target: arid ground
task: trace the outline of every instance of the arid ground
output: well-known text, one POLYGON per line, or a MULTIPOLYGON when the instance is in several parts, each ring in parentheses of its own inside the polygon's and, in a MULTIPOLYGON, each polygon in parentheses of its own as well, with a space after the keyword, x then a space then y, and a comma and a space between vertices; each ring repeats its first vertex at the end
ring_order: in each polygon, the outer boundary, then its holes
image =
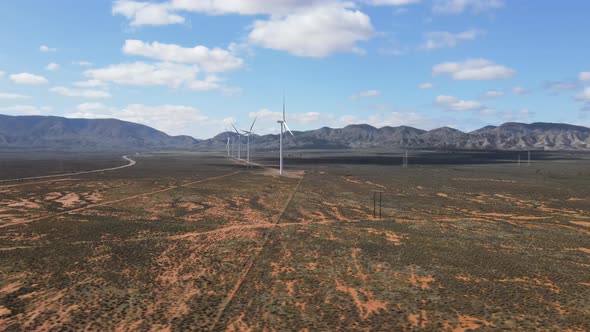
MULTIPOLYGON (((590 155, 535 153, 532 165, 516 165, 513 153, 413 153, 408 168, 401 168, 401 156, 375 152, 362 155, 340 152, 289 152, 287 177, 279 177, 274 169, 259 167, 247 169, 243 164, 214 153, 166 153, 134 155, 137 165, 116 171, 50 179, 0 182, 0 330, 118 330, 291 331, 360 330, 386 331, 410 330, 511 330, 590 331, 590 155), (382 191, 382 218, 373 217, 373 189, 382 191)), ((52 173, 64 169, 63 163, 20 161, 13 159, 3 164, 12 178, 46 174, 42 165, 53 164, 52 173)), ((110 167, 125 163, 121 159, 97 158, 87 162, 65 163, 74 170, 110 167)), ((264 164, 277 164, 270 153, 256 160, 264 164)))

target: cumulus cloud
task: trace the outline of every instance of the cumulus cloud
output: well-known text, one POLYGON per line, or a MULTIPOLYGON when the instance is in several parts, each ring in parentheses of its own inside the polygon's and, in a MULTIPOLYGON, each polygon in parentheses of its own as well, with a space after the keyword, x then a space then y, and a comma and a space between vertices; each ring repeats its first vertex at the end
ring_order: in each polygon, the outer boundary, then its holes
POLYGON ((435 86, 431 83, 427 82, 423 83, 422 83, 418 85, 418 88, 422 90, 432 89, 435 86))
POLYGON ((420 0, 365 0, 365 3, 376 6, 399 6, 412 4, 416 4, 420 2, 420 0))
POLYGON ((0 93, 0 100, 16 100, 29 99, 32 97, 25 95, 10 93, 0 93))
POLYGON ((482 98, 489 99, 496 98, 500 97, 504 95, 504 92, 496 90, 488 90, 482 94, 482 98))
POLYGON ((256 20, 248 36, 249 43, 270 49, 286 51, 293 55, 308 57, 325 57, 337 52, 349 52, 364 53, 356 44, 371 38, 374 33, 370 18, 365 14, 357 10, 351 9, 341 4, 333 4, 306 8, 286 16, 273 16, 268 20, 256 20))
POLYGON ((530 91, 524 87, 516 86, 517 87, 513 87, 511 91, 513 93, 517 95, 524 95, 529 93, 530 91))
POLYGON ((93 65, 93 63, 86 61, 77 61, 73 62, 73 64, 83 67, 89 67, 93 65))
POLYGON ((21 105, 12 105, 14 106, 0 107, 0 113, 10 115, 42 115, 52 111, 52 107, 46 106, 21 105))
POLYGON ((583 91, 576 96, 576 100, 581 101, 590 102, 590 87, 586 87, 583 91))
POLYGON ((581 72, 579 75, 579 80, 585 82, 590 82, 590 72, 581 72))
POLYGON ((554 94, 558 94, 563 91, 574 90, 578 88, 578 84, 573 82, 570 82, 564 81, 562 82, 552 82, 548 83, 545 85, 545 89, 546 89, 554 93, 554 94))
POLYGON ((338 0, 247 0, 249 1, 238 0, 171 0, 171 6, 176 9, 192 12, 205 13, 211 15, 233 14, 248 15, 285 15, 306 8, 330 4, 338 3, 338 0))
POLYGON ((45 68, 46 70, 51 71, 55 71, 59 70, 60 66, 59 64, 55 63, 51 62, 53 63, 49 63, 45 68))
POLYGON ((469 101, 461 100, 457 97, 444 95, 436 96, 435 102, 438 106, 442 107, 447 110, 452 111, 463 111, 478 110, 483 108, 483 105, 478 102, 474 101, 469 101))
POLYGON ((472 29, 466 31, 457 33, 453 33, 445 31, 440 31, 430 32, 425 35, 426 41, 423 46, 423 48, 429 50, 433 50, 443 48, 451 48, 457 46, 460 42, 474 40, 479 36, 483 34, 483 32, 479 30, 472 29))
POLYGON ((28 73, 18 73, 20 74, 16 74, 10 75, 10 79, 14 82, 18 84, 24 84, 35 85, 44 84, 48 83, 48 81, 45 77, 28 73))
POLYGON ((123 85, 144 86, 166 86, 172 88, 185 88, 202 91, 219 89, 223 91, 231 93, 234 89, 224 87, 220 78, 213 75, 208 75, 202 79, 196 78, 199 71, 198 66, 169 63, 160 63, 150 64, 142 62, 136 62, 134 63, 118 64, 109 66, 104 68, 99 68, 85 71, 85 75, 92 80, 96 80, 104 82, 110 82, 123 85))
POLYGON ((175 13, 173 8, 170 3, 166 2, 162 3, 156 3, 136 1, 120 0, 114 2, 112 9, 112 15, 122 15, 129 19, 132 27, 146 25, 157 26, 175 24, 180 24, 185 22, 185 18, 175 13))
POLYGON ((163 131, 172 135, 188 134, 197 137, 206 138, 218 132, 228 123, 229 119, 213 119, 198 109, 190 106, 180 105, 157 105, 131 104, 123 108, 118 108, 109 106, 99 103, 84 103, 77 106, 76 111, 65 115, 71 118, 113 118, 143 124, 163 131))
POLYGON ((478 13, 483 12, 489 10, 501 8, 504 4, 504 0, 435 0, 433 4, 433 12, 437 14, 452 15, 460 14, 466 11, 469 11, 473 13, 478 13))
MULTIPOLYGON (((286 115, 288 123, 293 123, 306 124, 317 123, 334 119, 334 115, 328 114, 324 114, 317 112, 306 112, 302 113, 287 113, 286 115)), ((278 120, 282 120, 282 112, 276 111, 272 111, 268 109, 264 108, 256 112, 250 112, 248 117, 252 119, 256 118, 262 121, 268 120, 274 122, 278 120)))
POLYGON ((210 49, 204 46, 196 46, 192 48, 187 48, 172 44, 166 44, 155 42, 150 44, 139 40, 126 40, 123 50, 124 53, 130 55, 136 55, 150 58, 168 62, 174 62, 199 65, 198 66, 207 72, 220 72, 232 70, 240 68, 243 64, 243 60, 234 56, 228 51, 223 49, 217 48, 210 49))
POLYGON ((432 68, 432 72, 433 76, 448 75, 456 80, 484 80, 505 79, 513 77, 516 74, 514 70, 505 66, 496 64, 486 59, 472 59, 461 62, 449 62, 438 64, 432 68))
POLYGON ((84 81, 80 81, 73 83, 74 86, 84 88, 89 88, 104 87, 108 86, 108 84, 99 80, 93 79, 89 79, 91 80, 84 81))
POLYGON ((55 52, 58 50, 55 48, 51 48, 45 45, 41 45, 39 48, 40 51, 44 53, 55 52))
POLYGON ((102 99, 111 98, 110 93, 103 91, 99 90, 79 89, 73 89, 65 87, 57 86, 59 87, 54 87, 49 90, 50 92, 62 95, 62 96, 73 97, 87 98, 94 99, 102 99))
POLYGON ((380 95, 380 91, 379 90, 371 89, 369 90, 367 90, 361 91, 351 96, 351 98, 356 99, 360 98, 375 97, 380 95))

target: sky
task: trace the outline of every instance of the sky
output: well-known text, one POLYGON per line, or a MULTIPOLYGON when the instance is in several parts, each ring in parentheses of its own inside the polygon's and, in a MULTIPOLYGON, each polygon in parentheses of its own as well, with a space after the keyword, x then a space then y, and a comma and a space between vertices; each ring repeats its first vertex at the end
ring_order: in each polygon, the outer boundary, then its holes
POLYGON ((254 133, 261 134, 278 132, 284 93, 286 99, 287 121, 291 130, 307 130, 327 126, 337 128, 352 124, 367 123, 377 127, 407 125, 427 130, 447 126, 466 131, 511 121, 526 122, 562 122, 590 126, 590 82, 589 1, 515 0, 178 0, 144 1, 4 0, 0 5, 0 115, 52 115, 73 118, 116 118, 148 125, 172 135, 186 134, 198 138, 208 138, 231 128, 231 123, 246 130, 257 117, 254 133))

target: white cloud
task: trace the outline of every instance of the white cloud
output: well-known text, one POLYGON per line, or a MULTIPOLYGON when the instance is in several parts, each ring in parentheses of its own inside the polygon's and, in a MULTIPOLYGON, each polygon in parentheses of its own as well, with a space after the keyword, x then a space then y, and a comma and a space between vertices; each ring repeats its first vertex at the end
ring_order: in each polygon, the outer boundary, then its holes
POLYGON ((74 86, 84 88, 89 88, 104 87, 108 86, 106 83, 99 80, 91 79, 92 80, 82 81, 81 81, 73 83, 74 86))
POLYGON ((112 15, 122 15, 131 21, 130 26, 137 26, 148 25, 157 26, 173 24, 180 24, 185 22, 185 18, 174 13, 171 4, 166 2, 162 3, 157 3, 134 1, 120 0, 114 2, 112 9, 112 15))
POLYGON ((352 52, 361 53, 365 52, 356 46, 357 42, 368 40, 373 36, 373 28, 369 16, 357 10, 352 10, 341 4, 328 5, 306 8, 286 16, 274 16, 267 20, 258 20, 254 22, 253 27, 249 34, 248 39, 252 44, 272 49, 286 51, 296 56, 315 57, 325 57, 337 52, 352 52))
MULTIPOLYGON (((328 114, 324 114, 317 112, 307 112, 303 113, 287 113, 286 115, 288 123, 299 124, 310 124, 315 123, 315 124, 331 120, 335 118, 334 115, 328 114)), ((282 119, 282 112, 278 112, 272 111, 268 109, 262 109, 256 112, 249 112, 249 118, 251 119, 256 118, 262 121, 270 121, 274 122, 282 119)))
POLYGON ((523 87, 517 86, 512 88, 512 93, 519 95, 524 95, 529 93, 530 91, 527 89, 523 87))
POLYGON ((52 111, 52 108, 48 106, 42 106, 42 107, 30 105, 13 105, 15 106, 0 107, 0 113, 10 115, 40 115, 45 114, 52 111))
POLYGON ((560 91, 572 90, 576 89, 579 85, 573 82, 552 82, 545 85, 545 88, 554 92, 557 93, 562 92, 560 91))
POLYGON ((164 62, 160 63, 150 64, 142 62, 112 65, 108 67, 88 70, 83 73, 92 80, 96 80, 104 82, 111 82, 124 85, 143 86, 166 86, 172 88, 185 88, 202 91, 213 90, 220 90, 225 93, 230 94, 235 92, 237 88, 225 87, 221 84, 223 80, 213 75, 208 75, 201 79, 196 78, 199 71, 198 66, 169 63, 164 62))
POLYGON ((473 29, 462 32, 457 33, 453 33, 445 31, 440 31, 430 32, 426 34, 426 41, 423 46, 423 48, 429 50, 433 50, 443 48, 451 48, 457 46, 460 42, 465 41, 474 40, 484 32, 477 30, 473 29))
POLYGON ((110 93, 104 91, 98 90, 73 89, 65 87, 53 87, 48 91, 58 94, 69 97, 91 98, 92 99, 102 99, 111 98, 110 93))
POLYGON ((56 63, 54 63, 52 62, 47 65, 45 69, 49 71, 57 71, 60 67, 60 65, 56 63))
POLYGON ((32 97, 25 95, 10 93, 0 93, 0 100, 6 100, 25 99, 29 99, 32 97))
POLYGON ((496 64, 486 59, 471 59, 461 62, 447 62, 434 66, 432 70, 433 76, 448 75, 457 80, 484 80, 505 79, 513 77, 515 73, 514 70, 505 66, 496 64))
POLYGON ((16 83, 19 84, 28 84, 33 85, 44 84, 48 83, 48 81, 45 77, 28 73, 18 73, 20 74, 16 74, 10 75, 11 80, 16 83))
POLYGON ((211 118, 198 109, 190 106, 178 105, 162 105, 152 106, 141 104, 132 104, 121 109, 104 105, 100 103, 84 103, 77 106, 76 111, 66 115, 66 117, 73 118, 113 118, 143 124, 163 131, 172 135, 188 134, 197 137, 205 138, 215 134, 218 132, 231 121, 236 121, 233 119, 225 119, 217 120, 211 118))
POLYGON ((380 91, 379 90, 371 89, 369 90, 367 90, 361 91, 351 96, 351 98, 355 99, 360 98, 375 97, 380 95, 380 91))
POLYGON ((581 72, 579 75, 579 80, 585 82, 590 82, 590 72, 581 72))
POLYGON ((432 89, 435 86, 431 83, 427 82, 423 83, 422 83, 418 85, 418 88, 422 90, 432 89))
POLYGON ((366 3, 371 5, 378 6, 387 6, 385 5, 394 6, 400 6, 404 5, 415 4, 420 2, 420 0, 365 0, 366 3))
POLYGON ((41 45, 39 48, 40 51, 44 53, 52 52, 56 52, 58 50, 55 48, 51 48, 45 45, 41 45))
POLYGON ((590 102, 590 87, 586 87, 583 91, 576 96, 576 100, 581 101, 590 102))
POLYGON ((197 65, 207 72, 220 72, 232 70, 240 68, 243 64, 243 60, 234 56, 226 50, 218 48, 210 49, 204 46, 196 46, 192 48, 186 48, 173 44, 164 44, 156 42, 149 44, 139 40, 126 40, 123 50, 124 54, 142 56, 163 61, 193 64, 197 65))
POLYGON ((174 9, 201 13, 205 13, 211 15, 234 14, 247 15, 286 15, 302 9, 330 4, 338 3, 338 0, 250 0, 246 1, 242 0, 172 0, 171 5, 174 9))
POLYGON ((483 98, 490 99, 500 97, 504 95, 504 92, 496 90, 489 90, 485 92, 482 95, 483 98))
POLYGON ((460 14, 466 11, 470 11, 473 13, 478 13, 489 10, 501 8, 504 4, 504 0, 435 0, 433 6, 433 11, 438 14, 453 15, 460 14))
POLYGON ((89 67, 93 65, 93 63, 86 61, 77 61, 73 62, 73 64, 83 67, 89 67))
POLYGON ((465 111, 482 109, 483 105, 478 102, 474 101, 469 101, 461 100, 456 97, 444 95, 439 95, 441 96, 437 96, 435 100, 436 104, 450 111, 465 111))

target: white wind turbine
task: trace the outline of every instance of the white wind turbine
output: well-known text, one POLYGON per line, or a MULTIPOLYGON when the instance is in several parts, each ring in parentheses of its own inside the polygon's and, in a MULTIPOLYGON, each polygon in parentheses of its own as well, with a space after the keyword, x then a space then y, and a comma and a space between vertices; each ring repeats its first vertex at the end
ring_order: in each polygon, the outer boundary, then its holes
POLYGON ((280 167, 279 172, 281 176, 283 173, 283 137, 284 129, 286 128, 289 133, 294 137, 293 133, 292 133, 287 124, 285 114, 285 96, 283 95, 283 114, 282 120, 276 121, 281 124, 279 125, 281 126, 280 131, 280 167))
POLYGON ((232 122, 232 127, 233 127, 238 136, 238 159, 241 160, 241 136, 238 129, 235 127, 233 123, 232 122))
POLYGON ((250 163, 250 150, 249 152, 250 146, 250 136, 252 135, 252 131, 257 118, 257 116, 256 116, 249 130, 250 131, 242 130, 241 131, 246 134, 247 138, 247 160, 248 166, 250 163))
POLYGON ((227 156, 230 157, 230 144, 231 144, 230 142, 231 140, 229 135, 228 134, 226 147, 227 151, 227 156))

